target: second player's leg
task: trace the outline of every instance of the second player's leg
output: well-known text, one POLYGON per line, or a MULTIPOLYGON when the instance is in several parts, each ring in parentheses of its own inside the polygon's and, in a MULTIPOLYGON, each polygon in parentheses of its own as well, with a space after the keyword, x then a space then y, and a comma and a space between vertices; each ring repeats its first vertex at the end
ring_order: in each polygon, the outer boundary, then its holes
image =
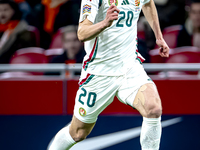
POLYGON ((141 114, 143 117, 150 118, 158 118, 160 117, 162 113, 162 109, 161 102, 158 92, 155 85, 152 83, 147 83, 140 87, 133 103, 133 107, 137 109, 141 114))
POLYGON ((73 117, 71 123, 66 126, 59 131, 54 138, 51 144, 49 145, 48 150, 68 150, 75 144, 80 141, 84 140, 94 127, 95 123, 89 123, 91 124, 84 123, 79 120, 74 116, 73 117))
POLYGON ((143 150, 159 150, 159 149, 161 134, 162 129, 161 128, 161 118, 160 118, 162 111, 161 101, 158 93, 156 88, 154 84, 150 83, 149 83, 140 87, 133 103, 133 107, 134 107, 140 112, 143 117, 142 129, 141 130, 140 141, 142 149, 143 150))
POLYGON ((96 123, 84 123, 78 119, 74 116, 73 116, 69 130, 69 132, 71 136, 75 142, 79 142, 85 139, 89 134, 92 130, 95 124, 96 123))

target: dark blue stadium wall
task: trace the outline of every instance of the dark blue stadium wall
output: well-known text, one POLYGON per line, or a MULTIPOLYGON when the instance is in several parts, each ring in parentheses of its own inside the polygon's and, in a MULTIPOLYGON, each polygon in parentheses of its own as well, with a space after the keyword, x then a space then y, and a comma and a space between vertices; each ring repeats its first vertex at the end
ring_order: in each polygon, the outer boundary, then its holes
MULTIPOLYGON (((68 116, 0 116, 0 150, 46 150, 48 144, 55 134, 63 127, 70 122, 72 116, 66 115, 68 116)), ((167 121, 163 130, 160 150, 200 150, 200 115, 196 115, 170 116, 165 115, 162 117, 162 121, 167 121), (170 123, 171 119, 178 120, 174 122, 170 123)), ((98 136, 103 135, 109 136, 108 133, 115 133, 119 131, 124 131, 130 128, 133 132, 142 124, 142 117, 138 116, 100 116, 94 129, 88 138, 94 138, 98 136)), ((139 136, 137 134, 130 137, 130 140, 126 140, 123 142, 120 141, 115 144, 108 146, 104 148, 95 148, 91 150, 101 150, 99 149, 108 150, 140 150, 139 136)), ((89 144, 86 147, 82 146, 81 150, 88 150, 93 145, 89 144)), ((99 144, 104 147, 106 143, 99 144)))

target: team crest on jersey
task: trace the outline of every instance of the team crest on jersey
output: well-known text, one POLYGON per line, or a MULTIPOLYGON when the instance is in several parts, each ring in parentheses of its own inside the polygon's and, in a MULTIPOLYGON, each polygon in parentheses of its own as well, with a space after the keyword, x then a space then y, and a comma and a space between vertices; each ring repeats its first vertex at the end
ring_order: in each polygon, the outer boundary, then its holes
POLYGON ((79 113, 82 117, 86 116, 86 110, 84 108, 80 107, 79 109, 79 113))
POLYGON ((140 6, 140 0, 135 0, 135 4, 136 6, 140 6))
POLYGON ((116 6, 118 6, 118 0, 108 0, 108 4, 111 6, 113 4, 116 6))
POLYGON ((83 14, 87 13, 91 13, 91 5, 85 4, 83 7, 83 14))

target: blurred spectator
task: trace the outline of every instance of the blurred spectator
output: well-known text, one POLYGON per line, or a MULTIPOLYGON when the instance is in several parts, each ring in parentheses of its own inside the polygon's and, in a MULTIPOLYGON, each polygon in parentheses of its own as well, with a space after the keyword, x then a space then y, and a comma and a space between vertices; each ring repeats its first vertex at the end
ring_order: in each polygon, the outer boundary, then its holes
POLYGON ((192 0, 189 11, 189 16, 182 28, 182 29, 179 33, 177 40, 177 47, 186 46, 193 46, 200 47, 200 0, 192 0))
POLYGON ((24 0, 13 0, 17 3, 18 3, 19 8, 22 13, 22 19, 25 19, 27 15, 31 12, 31 8, 29 4, 24 0))
POLYGON ((33 10, 32 14, 28 15, 26 19, 30 25, 36 26, 40 31, 41 35, 41 47, 45 48, 45 49, 49 48, 49 45, 51 40, 51 36, 61 27, 73 24, 77 25, 78 24, 79 14, 80 4, 80 0, 42 0, 40 4, 36 5, 34 9, 33 10))
MULTIPOLYGON (((73 63, 82 63, 84 57, 86 53, 85 52, 83 47, 83 43, 82 43, 78 40, 77 33, 77 29, 78 27, 74 25, 69 25, 64 29, 62 34, 62 38, 64 53, 61 55, 57 56, 52 59, 51 63, 64 63, 68 64, 73 63)), ((58 74, 57 72, 56 74, 58 74)), ((79 72, 78 74, 80 74, 79 72)))
POLYGON ((163 30, 164 28, 172 25, 183 24, 185 21, 185 0, 155 0, 155 2, 157 9, 159 17, 161 29, 163 30))
POLYGON ((62 38, 64 53, 61 55, 57 56, 52 59, 51 63, 82 63, 83 59, 84 55, 85 57, 85 52, 83 48, 83 44, 78 40, 77 33, 77 26, 73 25, 69 25, 64 29, 62 34, 62 38))
POLYGON ((14 53, 18 49, 27 47, 36 46, 36 41, 33 41, 36 39, 32 39, 31 33, 27 30, 28 26, 28 25, 25 21, 21 21, 22 14, 19 9, 18 4, 11 0, 0 0, 0 63, 9 63, 9 61, 11 57, 14 53))
POLYGON ((26 0, 26 2, 31 6, 29 7, 34 8, 37 4, 41 3, 41 0, 26 0))

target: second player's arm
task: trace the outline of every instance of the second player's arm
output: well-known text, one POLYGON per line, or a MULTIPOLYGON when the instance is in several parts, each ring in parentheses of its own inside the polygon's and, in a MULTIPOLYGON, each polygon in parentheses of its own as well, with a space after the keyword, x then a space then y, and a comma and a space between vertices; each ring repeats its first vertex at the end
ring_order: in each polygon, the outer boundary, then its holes
POLYGON ((118 19, 118 15, 119 11, 115 5, 111 5, 109 9, 107 11, 106 18, 102 21, 96 24, 94 24, 86 18, 83 22, 79 23, 78 33, 78 37, 80 41, 84 42, 92 39, 99 35, 103 30, 110 26, 111 26, 113 21, 118 19))
POLYGON ((169 48, 164 39, 163 38, 162 33, 160 27, 158 16, 154 1, 152 0, 150 0, 150 2, 144 5, 142 9, 143 12, 149 24, 154 32, 156 38, 156 42, 159 47, 161 48, 160 51, 160 55, 163 57, 168 57, 169 55, 169 48))

